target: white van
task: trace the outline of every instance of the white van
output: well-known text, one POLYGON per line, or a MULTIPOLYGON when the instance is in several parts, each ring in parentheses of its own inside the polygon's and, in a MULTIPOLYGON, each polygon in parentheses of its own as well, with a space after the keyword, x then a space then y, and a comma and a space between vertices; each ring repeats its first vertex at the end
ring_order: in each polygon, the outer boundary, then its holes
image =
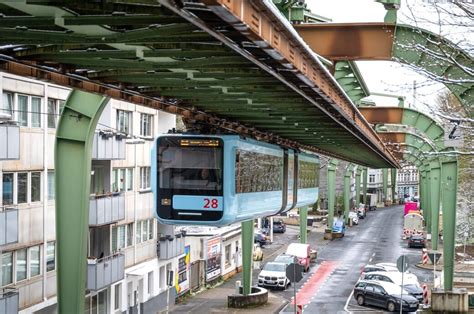
POLYGON ((305 272, 309 270, 311 259, 311 250, 309 244, 297 243, 291 243, 288 247, 286 251, 286 254, 296 256, 298 260, 298 263, 304 267, 305 272))

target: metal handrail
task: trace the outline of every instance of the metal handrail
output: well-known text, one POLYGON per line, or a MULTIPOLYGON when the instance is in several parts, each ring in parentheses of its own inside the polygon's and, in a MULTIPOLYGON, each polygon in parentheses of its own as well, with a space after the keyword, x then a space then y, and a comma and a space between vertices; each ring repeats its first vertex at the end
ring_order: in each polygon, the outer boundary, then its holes
POLYGON ((12 210, 18 210, 18 206, 13 204, 11 205, 6 205, 0 206, 0 212, 4 212, 12 210))
POLYGON ((124 253, 120 251, 116 251, 118 252, 115 252, 111 255, 103 257, 99 259, 98 258, 96 259, 88 258, 88 260, 95 261, 97 265, 98 264, 105 262, 110 261, 117 257, 125 255, 124 254, 124 253))
POLYGON ((18 289, 13 287, 5 287, 0 289, 0 297, 4 298, 15 294, 18 294, 18 289))

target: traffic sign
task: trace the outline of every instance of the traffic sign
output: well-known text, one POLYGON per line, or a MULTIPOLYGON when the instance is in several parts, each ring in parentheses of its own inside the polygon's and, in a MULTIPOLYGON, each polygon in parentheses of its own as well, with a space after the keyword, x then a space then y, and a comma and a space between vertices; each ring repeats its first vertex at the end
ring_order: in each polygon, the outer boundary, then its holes
POLYGON ((288 265, 286 269, 286 275, 290 282, 299 282, 303 277, 302 272, 303 274, 304 269, 305 268, 301 265, 297 263, 292 263, 288 265))
POLYGON ((409 266, 409 261, 407 256, 406 255, 402 255, 398 258, 397 263, 397 269, 401 272, 403 273, 406 272, 409 266))

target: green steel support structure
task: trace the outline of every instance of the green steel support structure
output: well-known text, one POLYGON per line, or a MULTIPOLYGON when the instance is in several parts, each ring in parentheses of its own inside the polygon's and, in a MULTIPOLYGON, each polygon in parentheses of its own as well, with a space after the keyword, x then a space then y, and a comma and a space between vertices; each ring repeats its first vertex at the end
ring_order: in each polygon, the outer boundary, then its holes
POLYGON ((426 207, 425 205, 426 213, 426 229, 428 234, 431 234, 431 223, 432 219, 431 214, 431 199, 432 195, 431 190, 431 171, 429 163, 428 162, 425 166, 426 172, 426 199, 425 197, 426 203, 426 207))
POLYGON ((356 208, 359 205, 360 201, 361 183, 361 178, 362 168, 359 166, 357 166, 355 181, 355 188, 356 192, 355 203, 356 208))
POLYGON ((432 243, 432 250, 438 250, 439 234, 439 213, 440 205, 441 183, 441 169, 439 161, 435 160, 430 163, 431 181, 430 183, 431 187, 431 221, 432 243))
POLYGON ((367 203, 367 192, 368 174, 368 168, 364 167, 363 172, 363 204, 366 205, 367 203))
POLYGON ((301 243, 306 244, 307 242, 307 221, 308 207, 306 206, 299 208, 300 228, 300 241, 301 243))
POLYGON ((344 175, 344 188, 343 192, 344 210, 344 221, 347 225, 349 220, 350 200, 350 183, 353 170, 353 166, 351 163, 347 168, 344 175))
POLYGON ((442 195, 443 221, 443 247, 444 269, 444 290, 452 290, 453 286, 454 265, 455 243, 456 219, 456 206, 457 200, 456 196, 457 190, 457 160, 442 160, 441 173, 442 195))
POLYGON ((328 171, 327 176, 328 188, 327 186, 328 192, 328 213, 327 228, 332 231, 333 222, 334 218, 335 196, 335 192, 336 170, 338 162, 338 161, 334 159, 331 159, 328 163, 328 171))
POLYGON ((108 101, 108 98, 94 94, 73 90, 66 101, 58 126, 56 134, 55 154, 56 208, 57 282, 58 304, 59 313, 84 313, 84 307, 86 280, 86 266, 88 231, 89 202, 91 163, 91 155, 94 132, 100 116, 108 101))
POLYGON ((392 203, 394 204, 396 203, 396 199, 395 194, 396 196, 396 190, 397 174, 397 170, 396 168, 392 168, 391 171, 391 180, 392 198, 392 203))
POLYGON ((241 223, 242 245, 242 254, 243 276, 243 295, 247 295, 251 293, 252 279, 252 271, 253 255, 254 233, 254 220, 250 220, 241 223))
POLYGON ((418 172, 420 173, 419 177, 419 184, 420 188, 419 190, 420 196, 419 194, 420 205, 420 209, 424 210, 423 211, 423 217, 426 224, 426 209, 425 211, 426 203, 425 199, 426 197, 425 185, 426 177, 426 173, 424 169, 424 168, 423 164, 420 168, 422 170, 418 172))
POLYGON ((384 168, 383 170, 382 168, 383 180, 383 200, 385 204, 388 200, 388 169, 384 168))

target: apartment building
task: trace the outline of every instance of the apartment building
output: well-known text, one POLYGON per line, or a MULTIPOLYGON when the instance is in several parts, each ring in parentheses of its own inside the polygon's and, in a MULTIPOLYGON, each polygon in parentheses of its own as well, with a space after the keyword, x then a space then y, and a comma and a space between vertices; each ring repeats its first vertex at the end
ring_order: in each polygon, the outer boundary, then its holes
MULTIPOLYGON (((172 227, 159 225, 153 217, 153 200, 150 188, 150 154, 153 138, 175 126, 175 116, 167 113, 121 101, 111 100, 104 111, 97 127, 94 139, 90 195, 87 276, 87 284, 85 304, 86 313, 141 313, 165 308, 167 301, 167 276, 172 272, 177 275, 185 259, 184 236, 172 227)), ((55 131, 61 110, 70 90, 60 86, 0 72, 0 91, 2 95, 0 102, 0 191, 0 289, 0 313, 11 313, 17 310, 21 313, 52 313, 56 311, 56 256, 54 166, 54 151, 55 131)), ((173 303, 176 295, 176 287, 171 287, 169 295, 173 303)))
MULTIPOLYGON (((376 195, 376 202, 378 207, 383 207, 384 205, 383 177, 383 169, 368 169, 367 193, 376 195)), ((388 177, 387 186, 388 188, 386 192, 387 194, 386 198, 391 201, 395 200, 393 195, 392 197, 392 190, 391 172, 389 169, 388 173, 388 177)))
POLYGON ((412 197, 418 196, 418 192, 419 174, 418 169, 414 166, 407 166, 398 171, 397 176, 398 195, 403 198, 412 197))

